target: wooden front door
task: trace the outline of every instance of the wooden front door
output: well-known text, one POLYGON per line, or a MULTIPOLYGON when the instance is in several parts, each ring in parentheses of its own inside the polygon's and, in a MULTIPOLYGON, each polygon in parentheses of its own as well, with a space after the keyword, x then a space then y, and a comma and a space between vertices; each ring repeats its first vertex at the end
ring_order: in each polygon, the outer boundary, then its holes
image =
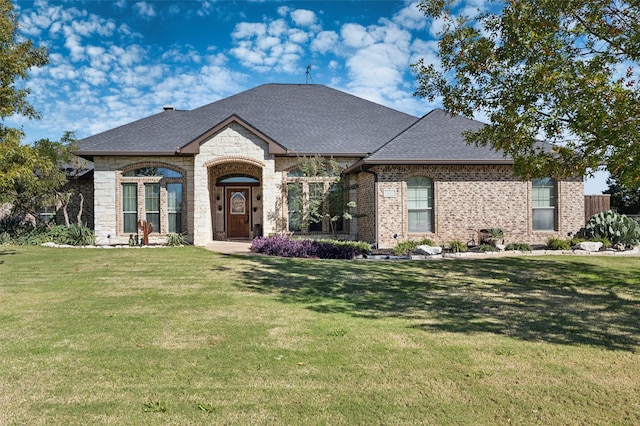
POLYGON ((249 238, 250 234, 250 217, 249 188, 227 188, 227 238, 249 238))

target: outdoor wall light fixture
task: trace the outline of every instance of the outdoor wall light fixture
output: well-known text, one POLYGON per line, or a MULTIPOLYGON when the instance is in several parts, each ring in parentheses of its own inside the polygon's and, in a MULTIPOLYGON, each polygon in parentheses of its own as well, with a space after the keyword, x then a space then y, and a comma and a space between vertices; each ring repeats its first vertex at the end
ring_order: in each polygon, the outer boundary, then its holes
POLYGON ((222 207, 220 204, 218 207, 218 211, 222 211, 222 207))
POLYGON ((253 211, 254 213, 257 212, 258 208, 257 210, 257 207, 253 207, 253 211))
POLYGON ((218 193, 216 196, 216 200, 219 201, 220 200, 220 196, 218 193))
POLYGON ((259 194, 257 195, 256 196, 256 200, 259 201, 261 199, 261 195, 259 194))

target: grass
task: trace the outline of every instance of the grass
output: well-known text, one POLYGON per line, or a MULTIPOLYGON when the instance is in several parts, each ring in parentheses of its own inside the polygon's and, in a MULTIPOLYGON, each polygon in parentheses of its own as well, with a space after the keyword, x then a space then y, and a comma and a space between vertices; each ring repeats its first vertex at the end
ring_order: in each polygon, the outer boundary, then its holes
POLYGON ((640 424, 640 257, 565 256, 409 262, 323 261, 221 255, 192 247, 153 249, 59 249, 0 246, 0 425, 173 424, 640 424))

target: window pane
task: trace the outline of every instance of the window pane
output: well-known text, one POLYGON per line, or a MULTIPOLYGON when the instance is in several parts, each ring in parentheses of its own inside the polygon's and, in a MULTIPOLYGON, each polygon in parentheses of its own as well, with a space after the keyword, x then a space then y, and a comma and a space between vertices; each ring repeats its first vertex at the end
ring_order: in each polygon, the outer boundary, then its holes
POLYGON ((164 168, 150 167, 142 168, 131 170, 122 174, 125 177, 156 177, 177 178, 181 178, 182 174, 174 170, 164 168))
POLYGON ((169 232, 177 233, 181 233, 182 231, 182 217, 181 213, 173 213, 169 212, 168 217, 168 222, 169 232))
POLYGON ((181 215, 182 209, 182 184, 178 183, 167 184, 167 201, 168 223, 168 232, 181 233, 182 229, 181 215))
POLYGON ((410 210, 408 213, 409 223, 408 232, 432 232, 432 210, 410 210))
POLYGON ((336 232, 340 232, 344 231, 344 219, 342 215, 345 207, 344 190, 344 186, 341 187, 340 185, 345 185, 342 183, 332 183, 329 190, 329 214, 331 218, 337 217, 339 218, 331 223, 336 232))
POLYGON ((533 230, 555 230, 556 185, 555 180, 547 177, 542 179, 532 179, 532 206, 533 230))
POLYGON ((407 184, 407 199, 408 221, 408 228, 409 232, 433 232, 433 182, 430 178, 419 176, 408 179, 407 184))
POLYGON ((122 199, 123 221, 123 232, 128 233, 137 233, 137 184, 133 183, 126 183, 122 185, 122 199))
POLYGON ((289 183, 287 186, 287 196, 288 218, 289 223, 288 227, 291 232, 301 230, 302 216, 302 185, 299 183, 289 183))
POLYGON ((555 208, 546 208, 544 209, 538 208, 533 210, 533 230, 555 230, 555 208))
POLYGON ((313 219, 309 224, 309 231, 314 232, 322 232, 323 201, 324 191, 324 183, 309 183, 309 203, 312 208, 314 212, 313 219))
POLYGON ((152 232, 160 232, 160 184, 145 184, 145 203, 146 221, 152 224, 153 228, 152 232))
POLYGON ((169 213, 174 212, 182 212, 182 184, 178 183, 173 183, 171 184, 167 184, 167 209, 169 213))

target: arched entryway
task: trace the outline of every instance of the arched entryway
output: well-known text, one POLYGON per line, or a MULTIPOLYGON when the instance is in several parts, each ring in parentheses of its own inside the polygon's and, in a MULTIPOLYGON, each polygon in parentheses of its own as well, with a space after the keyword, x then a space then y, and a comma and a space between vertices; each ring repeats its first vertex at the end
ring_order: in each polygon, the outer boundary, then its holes
POLYGON ((263 223, 262 192, 262 166, 254 160, 234 159, 230 159, 209 164, 208 168, 213 236, 213 240, 238 239, 248 239, 261 235, 263 223))

